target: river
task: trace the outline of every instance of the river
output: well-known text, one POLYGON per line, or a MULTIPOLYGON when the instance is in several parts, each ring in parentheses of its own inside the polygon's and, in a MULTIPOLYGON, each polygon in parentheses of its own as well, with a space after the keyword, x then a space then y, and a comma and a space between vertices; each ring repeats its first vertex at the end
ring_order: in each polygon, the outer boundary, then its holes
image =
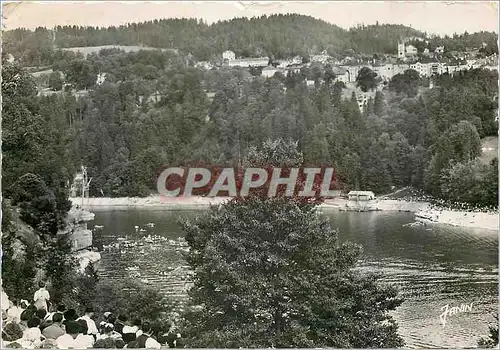
MULTIPOLYGON (((340 239, 358 243, 364 247, 363 259, 359 268, 381 273, 384 281, 397 284, 406 301, 393 314, 399 325, 399 331, 410 348, 474 347, 479 337, 488 335, 488 324, 495 322, 494 315, 498 315, 498 234, 494 231, 467 229, 441 225, 409 226, 414 220, 413 213, 387 212, 369 212, 365 213, 329 211, 322 213, 330 222, 333 228, 338 228, 340 239), (448 316, 444 328, 440 320, 441 308, 446 305, 450 307, 473 303, 471 311, 448 316)), ((132 276, 143 280, 172 297, 182 299, 188 286, 182 268, 173 269, 185 264, 182 258, 184 248, 177 239, 183 235, 177 220, 197 215, 197 211, 169 211, 153 209, 100 209, 91 209, 96 215, 95 221, 89 223, 89 229, 95 225, 102 226, 94 229, 94 243, 100 250, 104 248, 98 272, 105 278, 120 279, 132 276)))

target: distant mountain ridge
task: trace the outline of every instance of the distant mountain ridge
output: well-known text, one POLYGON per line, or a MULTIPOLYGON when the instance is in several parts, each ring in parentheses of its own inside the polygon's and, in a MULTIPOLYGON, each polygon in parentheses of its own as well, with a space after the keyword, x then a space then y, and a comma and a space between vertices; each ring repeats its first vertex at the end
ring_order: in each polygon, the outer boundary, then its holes
POLYGON ((54 33, 51 29, 39 28, 33 32, 25 29, 18 29, 4 32, 4 43, 6 51, 13 54, 32 51, 34 46, 41 51, 50 49, 54 45, 59 48, 110 45, 141 45, 162 48, 174 48, 186 53, 191 53, 199 60, 207 60, 219 57, 222 52, 229 49, 235 52, 237 57, 241 56, 246 57, 267 55, 276 58, 282 58, 298 55, 306 57, 312 52, 317 53, 325 50, 331 55, 346 55, 350 53, 375 54, 395 54, 397 47, 397 41, 412 37, 427 38, 437 45, 454 46, 449 49, 471 46, 480 46, 482 42, 496 43, 496 34, 484 32, 444 38, 436 37, 428 38, 425 33, 403 25, 381 24, 362 26, 346 30, 322 20, 303 15, 292 14, 284 15, 276 15, 247 18, 238 18, 222 21, 209 25, 199 19, 165 19, 105 28, 69 26, 57 26, 54 33))

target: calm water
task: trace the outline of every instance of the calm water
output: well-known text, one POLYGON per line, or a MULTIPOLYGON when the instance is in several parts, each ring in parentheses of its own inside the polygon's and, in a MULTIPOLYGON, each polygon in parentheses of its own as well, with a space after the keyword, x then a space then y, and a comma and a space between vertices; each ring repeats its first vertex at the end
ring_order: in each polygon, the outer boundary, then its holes
MULTIPOLYGON (((413 220, 413 214, 381 212, 362 213, 330 211, 322 214, 330 220, 333 228, 339 228, 341 240, 348 240, 364 245, 364 254, 361 268, 383 274, 383 280, 398 285, 406 301, 393 315, 400 325, 399 331, 407 343, 407 347, 468 347, 476 345, 477 339, 488 334, 488 324, 494 322, 494 317, 498 312, 498 232, 442 226, 408 226, 413 220), (474 302, 472 311, 448 316, 446 326, 442 326, 439 317, 442 307, 474 302)), ((158 288, 173 298, 182 298, 187 287, 182 257, 184 246, 176 239, 182 236, 178 223, 178 219, 197 215, 196 211, 168 211, 151 209, 95 210, 96 218, 89 226, 102 225, 94 231, 94 244, 103 249, 100 270, 102 276, 118 279, 134 276, 158 288)))

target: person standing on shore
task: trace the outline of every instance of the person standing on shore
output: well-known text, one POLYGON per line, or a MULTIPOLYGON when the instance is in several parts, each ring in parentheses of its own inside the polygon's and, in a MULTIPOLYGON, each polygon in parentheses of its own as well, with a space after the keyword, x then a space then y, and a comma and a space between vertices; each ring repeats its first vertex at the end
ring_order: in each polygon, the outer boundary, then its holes
POLYGON ((92 308, 88 307, 85 311, 85 315, 77 319, 77 321, 82 320, 84 320, 87 324, 88 329, 87 332, 88 335, 93 335, 95 341, 99 332, 96 325, 94 319, 93 321, 94 312, 92 308))
POLYGON ((48 291, 45 288, 45 283, 43 282, 39 282, 39 289, 35 292, 34 297, 35 306, 37 310, 42 309, 46 309, 44 310, 48 311, 48 307, 47 303, 50 299, 50 295, 48 291))

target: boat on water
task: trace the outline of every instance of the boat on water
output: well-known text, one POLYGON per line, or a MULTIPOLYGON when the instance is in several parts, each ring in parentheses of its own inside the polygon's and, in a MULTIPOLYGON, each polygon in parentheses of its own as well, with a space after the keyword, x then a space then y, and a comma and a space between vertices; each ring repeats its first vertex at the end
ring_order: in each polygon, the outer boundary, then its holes
POLYGON ((381 209, 380 208, 372 207, 359 207, 347 206, 345 207, 339 207, 339 210, 341 211, 345 211, 364 212, 368 212, 377 211, 381 211, 381 209))
POLYGON ((344 207, 339 207, 339 211, 345 211, 366 212, 377 211, 382 210, 377 207, 378 201, 375 196, 375 194, 371 191, 350 191, 348 194, 348 199, 344 207))

